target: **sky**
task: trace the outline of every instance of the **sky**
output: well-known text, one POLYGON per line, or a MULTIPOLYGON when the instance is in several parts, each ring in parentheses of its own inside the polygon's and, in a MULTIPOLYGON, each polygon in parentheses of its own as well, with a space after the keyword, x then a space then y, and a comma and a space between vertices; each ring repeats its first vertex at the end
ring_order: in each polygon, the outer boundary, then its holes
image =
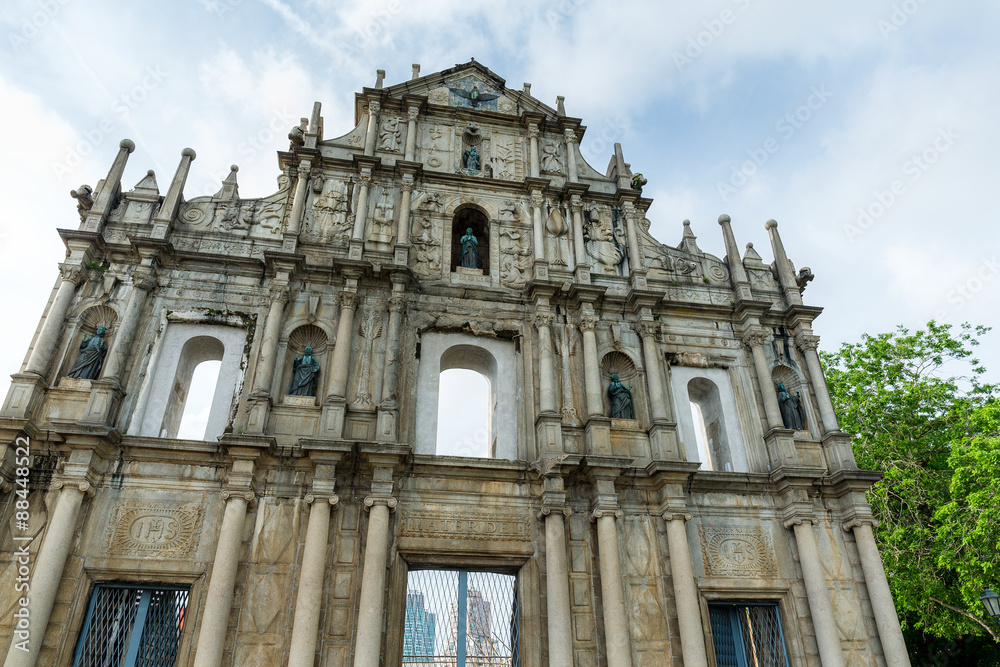
MULTIPOLYGON (((726 0, 693 3, 580 0, 487 3, 464 1, 195 0, 166 3, 113 3, 102 0, 8 0, 0 5, 0 202, 0 275, 6 324, 0 340, 0 367, 18 371, 66 252, 55 228, 75 228, 79 222, 69 190, 104 178, 123 137, 136 142, 122 184, 128 190, 153 168, 164 191, 186 146, 197 150, 185 197, 213 194, 233 163, 239 165, 240 195, 253 198, 276 191, 277 151, 288 149, 287 131, 321 101, 327 137, 339 136, 354 126, 353 93, 375 83, 376 69, 386 69, 386 85, 408 80, 415 62, 426 75, 476 58, 518 90, 530 81, 532 95, 554 107, 556 95, 566 96, 566 111, 588 126, 580 151, 602 173, 618 141, 629 164, 647 178, 652 235, 668 245, 680 243, 683 220, 689 219, 703 251, 724 256, 717 217, 729 213, 740 248, 750 241, 767 262, 772 259, 764 222, 775 218, 790 259, 816 274, 803 299, 826 310, 814 324, 824 350, 901 324, 914 329, 930 320, 996 325, 1000 284, 1000 232, 988 213, 996 199, 1000 55, 995 36, 1000 4, 978 0, 844 0, 826 3, 726 0)), ((1000 380, 1000 331, 985 336, 979 354, 994 381, 1000 380)))

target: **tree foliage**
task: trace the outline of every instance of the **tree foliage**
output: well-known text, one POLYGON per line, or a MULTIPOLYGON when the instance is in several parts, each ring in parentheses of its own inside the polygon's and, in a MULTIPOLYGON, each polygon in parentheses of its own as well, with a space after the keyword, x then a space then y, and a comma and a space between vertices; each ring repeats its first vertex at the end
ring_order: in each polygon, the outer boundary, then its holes
POLYGON ((836 353, 822 353, 829 387, 843 430, 851 434, 856 459, 862 468, 882 471, 883 479, 872 487, 868 497, 880 525, 875 531, 892 592, 911 646, 915 638, 930 637, 981 645, 977 638, 998 635, 996 626, 985 615, 979 597, 984 585, 1000 586, 1000 412, 996 386, 984 382, 985 370, 972 354, 986 328, 963 325, 957 329, 930 321, 924 329, 912 332, 901 326, 895 332, 863 336, 861 342, 843 344, 836 353))

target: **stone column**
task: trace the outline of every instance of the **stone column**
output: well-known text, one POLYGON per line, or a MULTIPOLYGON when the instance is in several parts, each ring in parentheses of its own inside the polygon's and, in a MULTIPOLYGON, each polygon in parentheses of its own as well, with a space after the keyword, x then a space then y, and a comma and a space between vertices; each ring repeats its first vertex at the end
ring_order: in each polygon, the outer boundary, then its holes
POLYGON ((565 507, 560 508, 544 506, 539 516, 544 517, 545 523, 547 623, 549 660, 550 667, 573 667, 571 608, 566 550, 564 517, 571 517, 572 511, 565 507))
POLYGON ((629 255, 629 263, 630 271, 639 271, 643 269, 643 264, 637 231, 637 225, 635 220, 636 210, 630 202, 626 202, 622 207, 623 214, 625 218, 628 237, 627 244, 629 255))
POLYGON ((571 207, 573 228, 574 250, 575 261, 577 266, 588 264, 583 227, 583 211, 582 200, 580 196, 575 194, 571 196, 571 207))
POLYGON ((65 565, 78 525, 78 519, 84 495, 94 495, 89 481, 56 481, 52 487, 60 490, 55 508, 47 526, 43 543, 36 556, 31 580, 28 609, 31 633, 28 652, 17 649, 13 646, 21 640, 15 631, 4 667, 34 667, 39 657, 45 632, 47 628, 65 565))
POLYGON ((389 300, 389 312, 388 332, 386 343, 385 371, 382 377, 381 399, 378 408, 378 422, 377 429, 380 439, 385 438, 393 442, 397 440, 396 418, 398 403, 399 355, 398 351, 403 310, 406 302, 403 283, 394 283, 393 288, 393 293, 389 300))
POLYGON ((642 320, 636 324, 636 329, 642 340, 644 360, 645 360, 647 381, 649 390, 649 399, 651 406, 651 416, 653 420, 667 420, 666 403, 664 395, 661 371, 661 365, 659 349, 656 340, 656 336, 659 331, 659 326, 652 320, 642 320))
POLYGON ((730 271, 731 279, 738 300, 751 300, 753 297, 746 271, 743 265, 732 229, 730 216, 722 213, 717 220, 722 228, 726 253, 726 258, 730 271))
POLYGON ((64 263, 60 265, 61 283, 36 340, 26 367, 25 371, 43 376, 47 375, 54 351, 64 324, 77 287, 83 279, 84 272, 80 265, 64 263))
POLYGON ((332 358, 328 395, 346 400, 347 385, 350 362, 351 344, 353 337, 353 324, 355 311, 359 303, 360 299, 356 292, 344 290, 339 295, 341 310, 340 319, 338 324, 337 337, 332 358))
POLYGON ((379 667, 380 657, 382 653, 382 634, 386 571, 389 537, 389 518, 390 510, 394 509, 397 503, 396 498, 372 495, 365 498, 365 506, 370 512, 360 595, 360 606, 357 624, 357 642, 355 652, 354 667, 379 667))
POLYGON ((777 229, 777 222, 772 219, 764 223, 770 238, 779 280, 783 289, 786 300, 789 305, 802 305, 801 293, 791 267, 777 229))
POLYGON ((234 596, 234 591, 248 504, 255 497, 253 491, 239 491, 223 490, 222 497, 225 502, 225 510, 213 564, 193 665, 197 667, 220 667, 225 649, 226 637, 234 596))
POLYGON ((802 352, 805 359, 810 378, 811 385, 816 396, 821 415, 823 430, 824 434, 835 431, 839 431, 839 425, 825 379, 817 351, 819 340, 819 336, 804 334, 798 334, 795 339, 796 344, 802 352))
POLYGON ((531 201, 533 212, 533 231, 534 257, 536 261, 545 259, 544 237, 543 233, 542 210, 543 199, 541 191, 535 189, 531 194, 531 201))
POLYGON ((414 106, 408 107, 408 121, 407 134, 405 146, 405 155, 404 159, 407 161, 414 161, 415 157, 416 128, 416 124, 419 113, 419 108, 414 106))
POLYGON ((158 239, 166 239, 175 216, 183 199, 183 190, 192 162, 196 157, 195 151, 190 148, 184 148, 181 153, 181 160, 161 205, 152 221, 153 227, 149 238, 158 239))
POLYGON ((785 523, 786 528, 793 527, 799 554, 799 560, 806 589, 808 602, 820 655, 820 660, 823 667, 844 667, 845 663, 838 629, 826 581, 810 519, 795 518, 785 523))
POLYGON ((364 169, 359 178, 360 187, 358 197, 354 225, 352 231, 352 239, 356 241, 363 240, 368 209, 368 202, 369 190, 371 183, 371 173, 364 169))
POLYGON ((305 499, 311 506, 296 600, 288 667, 312 667, 314 663, 319 630, 322 596, 325 574, 331 512, 340 502, 336 495, 317 496, 309 493, 305 499))
POLYGON ((401 183, 401 197, 400 210, 397 225, 397 245, 404 245, 408 244, 408 236, 410 225, 410 214, 411 200, 414 184, 412 180, 404 177, 401 183))
POLYGON ((597 521, 598 541, 605 635, 608 664, 617 667, 631 667, 631 652, 619 550, 619 543, 616 519, 623 516, 622 510, 597 509, 592 515, 592 519, 597 521))
POLYGON ((107 361, 104 365, 103 377, 121 379, 123 368, 128 357, 128 353, 147 294, 152 290, 156 283, 155 277, 151 272, 144 270, 134 271, 132 278, 133 292, 123 315, 121 324, 117 332, 114 346, 108 355, 107 361))
POLYGON ((554 382, 554 366, 552 348, 551 325, 554 318, 551 312, 536 312, 535 321, 538 331, 539 353, 539 365, 540 413, 553 413, 557 411, 557 405, 554 382))
POLYGON ((310 177, 311 169, 311 161, 307 160, 302 160, 298 166, 298 171, 293 198, 292 208, 289 217, 288 225, 285 235, 297 238, 307 197, 307 183, 310 177))
POLYGON ((540 133, 537 123, 528 123, 528 132, 530 143, 530 152, 529 156, 530 170, 531 177, 538 178, 540 174, 539 161, 538 139, 540 133))
POLYGON ((375 142, 377 135, 377 129, 378 117, 381 107, 380 102, 376 101, 369 102, 369 115, 364 147, 364 155, 369 156, 374 155, 375 142))
POLYGON ((874 519, 866 518, 852 521, 844 524, 844 531, 853 529, 856 543, 885 658, 889 667, 909 667, 910 663, 906 647, 880 555, 878 551, 872 529, 873 524, 877 525, 874 519))
POLYGON ((585 371, 586 403, 587 416, 604 415, 603 402, 597 345, 596 332, 597 316, 585 314, 580 317, 580 328, 582 333, 585 371))
POLYGON ((576 154, 577 136, 572 129, 565 129, 564 134, 567 152, 567 175, 569 182, 576 183, 579 179, 576 158, 576 154))
POLYGON ((758 380, 758 385, 763 399, 768 427, 783 429, 784 426, 771 377, 770 369, 764 352, 763 346, 767 339, 767 334, 762 327, 752 327, 742 334, 742 339, 745 345, 750 348, 758 380))
POLYGON ((270 287, 271 302, 266 321, 253 385, 253 393, 268 395, 271 393, 272 383, 281 328, 283 311, 289 296, 289 289, 287 285, 280 284, 270 287))
POLYGON ((572 325, 567 321, 563 328, 562 338, 560 347, 562 376, 562 415, 565 420, 577 421, 578 417, 574 403, 572 387, 572 373, 570 363, 571 352, 574 346, 573 339, 572 325))
POLYGON ((690 554, 690 550, 684 523, 692 518, 691 514, 666 512, 662 515, 666 523, 670 563, 678 618, 684 667, 707 667, 708 663, 697 589, 690 554))

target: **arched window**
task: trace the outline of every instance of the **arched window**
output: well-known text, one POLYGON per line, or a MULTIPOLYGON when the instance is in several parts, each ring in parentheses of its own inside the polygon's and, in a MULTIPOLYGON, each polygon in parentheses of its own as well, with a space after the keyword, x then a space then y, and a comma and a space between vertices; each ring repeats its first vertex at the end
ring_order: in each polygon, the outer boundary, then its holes
POLYGON ((452 224, 452 272, 456 272, 461 262, 463 248, 461 240, 470 228, 477 241, 477 249, 483 275, 489 275, 490 264, 489 221, 487 215, 481 210, 471 205, 465 205, 456 211, 452 224))
POLYGON ((671 369, 670 384, 674 400, 678 429, 684 448, 686 459, 690 461, 700 461, 704 470, 747 472, 749 468, 746 447, 729 372, 725 369, 674 365, 671 369))
POLYGON ((212 404, 213 397, 221 367, 221 359, 216 359, 201 362, 194 368, 186 398, 184 402, 176 437, 181 439, 200 440, 204 439, 212 404))
POLYGON ((496 446, 492 426, 492 395, 489 379, 477 371, 461 368, 451 368, 442 371, 440 375, 436 453, 440 455, 492 458, 496 446))
MULTIPOLYGON (((218 377, 218 370, 211 377, 209 368, 204 369, 198 378, 205 383, 198 387, 194 387, 195 370, 209 361, 219 362, 219 369, 225 350, 221 340, 208 336, 197 336, 187 340, 181 350, 168 403, 160 428, 159 437, 175 438, 180 437, 179 432, 185 409, 193 392, 200 400, 192 406, 191 415, 204 413, 206 427, 212 404, 212 397, 218 377), (212 391, 206 394, 206 386, 210 382, 212 391)), ((204 437, 204 428, 201 436, 193 439, 200 439, 204 437)))
POLYGON ((695 436, 702 459, 708 469, 732 471, 733 465, 719 389, 711 380, 698 377, 692 379, 688 384, 688 393, 695 430, 695 436))

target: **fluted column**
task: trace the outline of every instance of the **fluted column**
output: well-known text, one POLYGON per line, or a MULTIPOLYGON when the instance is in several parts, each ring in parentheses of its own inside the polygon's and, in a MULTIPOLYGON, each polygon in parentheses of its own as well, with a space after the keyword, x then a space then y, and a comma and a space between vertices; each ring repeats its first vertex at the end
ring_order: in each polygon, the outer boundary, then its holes
POLYGON ((397 245, 404 245, 408 244, 408 236, 410 225, 410 212, 412 192, 414 187, 414 183, 411 179, 404 177, 401 184, 401 199, 399 215, 397 222, 397 245))
POLYGON ((531 192, 531 200, 533 215, 533 232, 534 256, 535 260, 545 260, 545 254, 542 215, 542 209, 543 199, 541 191, 536 190, 531 192))
POLYGON ((671 571, 681 642, 682 655, 684 667, 707 667, 707 657, 697 589, 690 554, 690 550, 684 523, 692 518, 691 514, 665 512, 663 516, 667 526, 667 534, 671 571))
POLYGON ((311 505, 296 599, 288 667, 312 667, 314 663, 319 630, 322 596, 326 566, 331 510, 339 504, 339 498, 334 494, 323 496, 308 494, 304 500, 311 505))
POLYGON ((583 211, 582 200, 580 195, 572 195, 570 204, 572 215, 574 246, 574 254, 577 267, 588 264, 583 227, 583 211))
POLYGON ((363 240, 368 209, 368 203, 369 191, 372 179, 370 173, 364 169, 358 180, 360 185, 355 216, 355 222, 352 231, 352 240, 363 240))
POLYGON ((254 380, 253 393, 270 394, 276 359, 277 350, 281 328, 283 311, 289 296, 289 290, 287 285, 276 285, 271 287, 270 292, 271 302, 266 321, 254 380))
POLYGON ((415 147, 417 127, 417 120, 419 113, 419 108, 412 106, 408 108, 408 123, 404 159, 407 161, 414 161, 415 157, 415 147))
POLYGON ((575 422, 578 418, 574 403, 572 387, 573 387, 572 374, 570 363, 571 352, 574 346, 573 341, 572 325, 568 322, 564 323, 562 339, 560 347, 562 374, 562 412, 563 418, 575 422))
POLYGON ((579 179, 576 158, 577 134, 571 129, 564 129, 564 135, 567 152, 567 175, 569 182, 576 183, 579 179))
POLYGON ((538 330, 539 352, 539 369, 540 411, 544 413, 556 412, 557 406, 554 377, 554 362, 552 349, 551 325, 554 318, 551 312, 538 312, 535 316, 535 323, 538 330))
POLYGON ((286 235, 297 238, 307 197, 307 184, 309 180, 311 171, 311 161, 307 160, 302 160, 298 166, 298 171, 293 198, 292 208, 290 213, 286 235))
POLYGON ((528 132, 530 144, 530 152, 529 156, 530 172, 531 177, 537 178, 540 174, 538 140, 540 134, 538 125, 535 123, 528 123, 528 132))
POLYGON ((638 271, 643 269, 643 263, 640 247, 638 239, 637 226, 635 219, 636 214, 636 210, 630 202, 626 202, 622 208, 623 214, 625 218, 628 237, 627 244, 629 255, 629 263, 630 271, 638 271))
POLYGON ((337 333, 337 338, 333 354, 333 363, 330 376, 329 395, 346 400, 347 386, 353 330, 354 315, 360 299, 356 292, 344 290, 339 295, 341 310, 337 333))
POLYGON ((390 510, 394 509, 397 502, 395 498, 380 496, 370 496, 365 499, 365 506, 370 512, 360 595, 360 605, 357 626, 357 643, 355 653, 354 667, 378 667, 382 650, 382 634, 387 556, 389 539, 389 520, 390 510))
POLYGON ((53 484, 53 488, 59 489, 59 496, 45 532, 44 540, 33 563, 33 574, 30 581, 29 603, 27 607, 30 631, 28 652, 14 647, 24 638, 18 636, 16 625, 4 667, 34 667, 37 662, 70 549, 77 529, 80 510, 84 496, 94 494, 88 481, 58 481, 53 484))
POLYGON ((379 101, 371 101, 369 104, 369 111, 368 122, 365 139, 364 150, 364 155, 369 156, 374 155, 375 142, 377 134, 377 129, 378 117, 381 107, 379 101))
POLYGON ((810 380, 820 411, 824 433, 839 431, 839 426, 817 351, 820 337, 813 335, 801 334, 796 336, 795 342, 804 355, 809 373, 810 380))
POLYGON ((572 511, 565 507, 554 507, 544 506, 540 514, 545 520, 545 540, 547 620, 549 662, 549 667, 573 667, 571 608, 565 538, 565 517, 571 516, 572 511))
POLYGON ((584 314, 580 318, 580 328, 582 333, 585 371, 586 404, 587 416, 603 415, 603 402, 596 334, 597 316, 584 314))
POLYGON ((115 339, 115 343, 104 366, 103 377, 108 378, 114 378, 119 380, 125 363, 128 357, 128 353, 146 297, 156 284, 155 278, 151 272, 145 271, 135 271, 132 277, 133 292, 127 306, 115 339))
POLYGON ((745 345, 750 349, 758 380, 758 384, 764 403, 766 419, 769 428, 784 428, 774 387, 772 382, 770 370, 764 351, 763 346, 767 339, 767 332, 762 327, 752 327, 742 334, 742 339, 745 345))
POLYGON ((890 589, 888 585, 882 561, 873 534, 872 526, 877 524, 873 518, 862 518, 844 524, 844 531, 853 530, 866 584, 886 662, 889 667, 910 667, 910 662, 890 589))
POLYGON ((642 340, 643 349, 651 408, 651 416, 653 420, 667 420, 666 403, 664 395, 661 371, 661 365, 659 349, 656 340, 656 336, 659 331, 659 327, 654 321, 644 320, 637 323, 636 329, 642 340))
POLYGON ((60 264, 61 281, 55 297, 36 340, 25 371, 43 376, 47 375, 54 351, 65 322, 77 286, 83 279, 83 269, 79 264, 60 264))
POLYGON ((616 520, 624 515, 621 510, 598 509, 593 512, 592 519, 597 521, 600 572, 604 618, 605 635, 608 664, 618 667, 631 667, 631 652, 619 550, 619 541, 616 520))
POLYGON ((820 655, 820 660, 823 667, 845 667, 839 632, 831 601, 812 526, 812 521, 808 519, 796 518, 786 522, 786 527, 793 527, 799 554, 799 560, 806 589, 808 602, 820 655))
POLYGON ((225 502, 225 509, 216 550, 203 613, 193 667, 220 667, 225 647, 227 630, 234 597, 234 590, 239 562, 242 539, 248 504, 255 497, 253 491, 239 491, 223 490, 222 497, 225 502))
POLYGON ((382 377, 381 402, 391 401, 394 408, 397 399, 399 363, 398 349, 402 319, 402 312, 405 306, 406 298, 403 292, 403 286, 399 283, 398 290, 394 284, 393 293, 389 300, 389 311, 388 334, 386 342, 385 372, 382 377))

